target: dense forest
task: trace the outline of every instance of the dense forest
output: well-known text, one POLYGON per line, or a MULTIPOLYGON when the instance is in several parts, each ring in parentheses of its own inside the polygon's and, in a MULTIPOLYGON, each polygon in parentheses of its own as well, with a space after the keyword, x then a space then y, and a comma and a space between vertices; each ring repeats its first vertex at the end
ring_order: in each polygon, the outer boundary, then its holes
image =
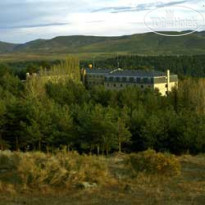
MULTIPOLYGON (((115 58, 103 59, 95 59, 95 58, 88 60, 81 60, 80 67, 87 67, 90 63, 94 64, 94 68, 114 68, 119 67, 125 69, 141 69, 165 71, 168 69, 170 69, 172 73, 178 74, 181 79, 185 76, 196 77, 205 77, 205 55, 191 56, 142 56, 130 55, 128 56, 116 56, 115 58)), ((40 68, 45 68, 50 69, 54 65, 60 64, 58 59, 54 61, 35 61, 13 62, 7 63, 8 66, 13 74, 18 76, 21 79, 25 79, 25 72, 38 72, 40 68)))
MULTIPOLYGON (((156 91, 148 90, 142 91, 136 88, 129 87, 120 91, 114 91, 106 90, 101 86, 88 90, 84 87, 80 81, 79 70, 80 65, 76 59, 70 58, 66 63, 56 66, 49 64, 50 73, 57 69, 62 72, 73 73, 74 77, 68 77, 66 81, 58 81, 46 80, 41 76, 24 81, 20 80, 10 65, 0 65, 0 149, 23 150, 21 151, 32 150, 52 151, 64 146, 71 150, 76 150, 81 153, 108 154, 117 151, 121 151, 130 153, 144 150, 151 148, 157 151, 165 151, 177 154, 189 153, 196 154, 205 152, 205 93, 204 89, 205 83, 204 79, 196 78, 185 78, 180 81, 178 90, 173 90, 167 97, 163 97, 156 91)), ((177 64, 178 60, 172 60, 171 56, 166 62, 166 57, 162 57, 152 63, 153 57, 128 57, 126 61, 122 61, 123 57, 119 57, 120 67, 126 66, 131 68, 132 63, 149 67, 152 65, 162 69, 170 68, 175 72, 180 72, 188 74, 193 71, 193 67, 197 68, 193 76, 199 76, 200 71, 205 73, 203 61, 203 57, 198 56, 191 58, 184 57, 184 65, 181 71, 173 70, 177 64), (185 66, 188 62, 192 62, 189 68, 185 66), (166 68, 162 65, 166 64, 166 68)), ((111 66, 116 62, 115 58, 110 60, 101 62, 101 66, 106 67, 111 66)), ((21 74, 25 74, 24 72, 35 70, 38 66, 31 67, 31 63, 27 68, 21 70, 21 74)), ((44 71, 49 66, 44 65, 44 71)))
POLYGON ((97 60, 93 59, 93 61, 83 61, 81 66, 84 67, 88 66, 89 62, 94 62, 94 66, 98 68, 114 68, 119 67, 123 69, 143 69, 165 71, 168 69, 182 77, 184 76, 201 77, 205 77, 205 55, 193 56, 141 56, 131 55, 129 56, 116 56, 118 57, 102 60, 97 60))

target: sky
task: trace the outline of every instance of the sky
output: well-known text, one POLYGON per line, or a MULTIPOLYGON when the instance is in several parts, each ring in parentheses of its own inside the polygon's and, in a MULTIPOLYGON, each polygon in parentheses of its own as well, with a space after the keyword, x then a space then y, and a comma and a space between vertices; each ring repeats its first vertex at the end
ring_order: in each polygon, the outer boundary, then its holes
POLYGON ((37 39, 49 39, 57 36, 80 35, 111 36, 129 35, 132 34, 149 32, 153 30, 191 30, 195 29, 199 31, 205 30, 204 22, 205 12, 205 0, 176 0, 172 1, 168 0, 93 0, 4 0, 0 0, 0 41, 16 43, 23 43, 37 39), (169 21, 171 19, 175 19, 175 26, 170 26, 169 21), (193 20, 192 24, 190 26, 190 20, 193 20), (153 19, 157 20, 154 25, 153 19), (189 21, 189 26, 187 25, 187 21, 189 21), (179 20, 177 24, 177 19, 179 20))

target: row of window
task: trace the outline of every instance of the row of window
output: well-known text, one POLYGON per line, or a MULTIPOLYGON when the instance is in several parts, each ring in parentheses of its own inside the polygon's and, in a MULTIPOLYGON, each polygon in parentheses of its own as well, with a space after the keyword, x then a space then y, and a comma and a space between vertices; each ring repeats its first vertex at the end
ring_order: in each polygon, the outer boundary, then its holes
MULTIPOLYGON (((122 84, 117 84, 113 83, 115 84, 111 83, 112 84, 106 83, 107 87, 110 87, 108 86, 113 87, 117 87, 117 85, 119 85, 119 87, 123 87, 123 84, 124 86, 128 86, 131 84, 124 84, 120 83, 122 84)), ((99 85, 104 83, 102 82, 90 81, 89 80, 88 85, 99 85)), ((141 86, 139 87, 144 88, 144 85, 134 84, 132 85, 137 86, 141 86)), ((165 88, 169 87, 167 86, 169 85, 165 84, 165 88)), ((148 87, 150 88, 152 86, 149 85, 148 87)))
POLYGON ((97 85, 104 84, 102 82, 90 81, 86 83, 88 83, 88 85, 97 85))
MULTIPOLYGON (((153 79, 155 78, 141 77, 115 77, 111 76, 109 77, 105 77, 105 81, 108 82, 131 82, 131 83, 133 82, 146 84, 159 83, 166 83, 166 79, 165 77, 157 78, 153 79)), ((103 75, 87 75, 87 78, 90 79, 102 79, 103 81, 104 77, 103 75)), ((170 80, 170 82, 176 82, 177 80, 177 76, 173 76, 173 78, 171 75, 170 80)))
MULTIPOLYGON (((126 87, 132 85, 136 86, 134 87, 138 87, 143 88, 141 89, 148 87, 146 88, 151 88, 151 85, 145 86, 146 85, 132 84, 121 84, 123 83, 119 84, 113 83, 115 84, 111 83, 106 83, 105 85, 108 87, 122 87, 120 88, 126 87)), ((89 87, 90 86, 94 85, 92 86, 99 85, 104 85, 102 83, 96 82, 88 82, 89 87)), ((165 84, 166 89, 167 88, 167 84, 165 84)))
MULTIPOLYGON (((123 87, 123 85, 129 86, 129 84, 119 84, 119 86, 116 84, 114 84, 110 83, 112 84, 107 83, 106 86, 109 87, 123 87)), ((144 85, 140 85, 141 88, 145 88, 145 86, 144 85)), ((134 84, 135 87, 137 87, 137 84, 134 84)), ((148 87, 149 88, 151 88, 150 84, 148 87)))
POLYGON ((154 82, 153 78, 142 78, 136 77, 138 78, 130 77, 105 77, 105 81, 110 82, 128 82, 133 83, 131 82, 139 83, 150 84, 154 82))
POLYGON ((90 79, 94 78, 97 79, 101 78, 102 79, 105 77, 102 75, 88 75, 86 76, 90 79))

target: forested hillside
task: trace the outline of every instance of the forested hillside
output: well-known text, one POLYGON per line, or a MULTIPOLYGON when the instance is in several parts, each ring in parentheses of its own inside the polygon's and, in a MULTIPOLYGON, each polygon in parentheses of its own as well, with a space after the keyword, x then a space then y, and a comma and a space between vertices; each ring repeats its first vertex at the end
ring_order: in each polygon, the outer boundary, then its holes
POLYGON ((13 51, 13 49, 18 45, 9 43, 1 42, 0 40, 0 54, 7 53, 13 51))
POLYGON ((109 54, 109 55, 119 53, 127 54, 144 55, 150 55, 154 56, 161 55, 197 55, 204 54, 205 46, 205 39, 204 32, 197 32, 190 35, 183 36, 179 37, 170 37, 158 35, 154 33, 137 34, 124 36, 112 37, 88 36, 63 36, 54 38, 49 40, 41 39, 36 40, 22 44, 17 45, 2 43, 0 43, 0 53, 17 53, 15 54, 23 53, 25 56, 31 54, 39 55, 40 58, 43 55, 50 55, 75 54, 80 56, 84 53, 103 57, 104 55, 109 54))

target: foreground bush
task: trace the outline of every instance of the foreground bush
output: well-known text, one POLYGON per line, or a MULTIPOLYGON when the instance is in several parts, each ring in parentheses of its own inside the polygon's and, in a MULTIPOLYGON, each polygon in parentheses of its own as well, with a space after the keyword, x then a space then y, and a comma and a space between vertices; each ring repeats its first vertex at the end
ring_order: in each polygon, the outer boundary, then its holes
POLYGON ((30 153, 22 153, 0 152, 0 162, 4 162, 0 165, 0 169, 4 169, 1 167, 8 167, 15 175, 14 177, 19 179, 20 185, 27 189, 27 187, 34 188, 39 188, 44 186, 63 187, 73 187, 85 182, 98 185, 102 185, 108 182, 110 178, 107 168, 107 164, 103 157, 89 156, 85 155, 81 155, 74 153, 60 152, 54 155, 50 154, 45 154, 40 152, 30 153), (17 159, 19 160, 12 160, 17 159))
POLYGON ((141 172, 148 174, 157 174, 167 176, 175 176, 180 174, 181 170, 180 165, 180 163, 174 155, 169 154, 157 153, 153 150, 149 150, 136 154, 130 154, 128 158, 128 163, 134 175, 135 175, 141 172))
POLYGON ((10 171, 8 170, 11 170, 16 169, 18 165, 20 159, 19 158, 19 154, 11 152, 12 151, 1 151, 0 149, 0 167, 1 171, 2 169, 10 171))
POLYGON ((152 174, 167 176, 174 176, 180 174, 180 164, 175 156, 168 154, 157 153, 153 150, 149 150, 138 154, 122 155, 113 156, 112 158, 107 158, 98 156, 80 155, 75 152, 70 152, 62 151, 55 154, 47 154, 40 152, 30 152, 26 153, 18 152, 0 151, 0 192, 6 190, 11 193, 14 190, 22 191, 33 190, 54 190, 57 188, 63 189, 76 188, 89 188, 109 186, 124 182, 124 179, 130 179, 130 177, 142 174, 146 178, 149 176, 146 174, 152 174), (127 167, 125 162, 129 162, 127 167), (8 187, 5 189, 2 187, 8 187))

